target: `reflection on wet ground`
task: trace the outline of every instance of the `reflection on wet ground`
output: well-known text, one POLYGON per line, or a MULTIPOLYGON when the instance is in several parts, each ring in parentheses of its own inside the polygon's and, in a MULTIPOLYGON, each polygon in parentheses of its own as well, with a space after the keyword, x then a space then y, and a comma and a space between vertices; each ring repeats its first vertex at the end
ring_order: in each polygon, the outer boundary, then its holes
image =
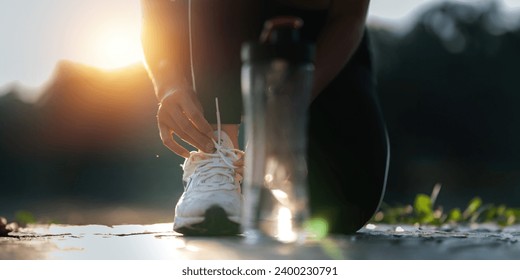
POLYGON ((180 259, 185 260, 202 259, 206 260, 217 259, 337 259, 520 259, 520 224, 503 228, 493 224, 486 224, 462 226, 427 227, 401 225, 369 224, 357 233, 352 235, 331 235, 321 239, 311 239, 300 245, 285 244, 267 240, 252 244, 243 235, 227 237, 185 237, 173 231, 171 223, 148 225, 119 225, 115 226, 93 225, 80 226, 62 225, 31 225, 0 239, 0 259, 86 259, 101 260, 118 259, 123 260, 134 259, 138 260, 155 259, 180 259))

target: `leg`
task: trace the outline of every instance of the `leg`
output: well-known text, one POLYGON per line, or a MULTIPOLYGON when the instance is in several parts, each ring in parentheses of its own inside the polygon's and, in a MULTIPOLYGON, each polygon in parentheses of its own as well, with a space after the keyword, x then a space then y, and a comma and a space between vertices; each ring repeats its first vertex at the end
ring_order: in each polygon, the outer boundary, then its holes
MULTIPOLYGON (((310 109, 308 154, 310 199, 311 216, 327 219, 331 233, 351 234, 361 228, 372 216, 378 208, 384 194, 388 168, 389 150, 387 134, 374 90, 372 72, 370 64, 370 52, 362 45, 349 64, 313 103, 310 109), (346 138, 339 135, 346 134, 346 138)), ((365 37, 363 45, 367 43, 365 37)))

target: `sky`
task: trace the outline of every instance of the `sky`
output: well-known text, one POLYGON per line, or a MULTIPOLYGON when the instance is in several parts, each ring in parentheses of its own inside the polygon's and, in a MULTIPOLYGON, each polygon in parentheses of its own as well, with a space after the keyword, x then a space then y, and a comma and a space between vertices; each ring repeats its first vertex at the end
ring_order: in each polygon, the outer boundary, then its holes
MULTIPOLYGON (((139 40, 140 14, 139 0, 0 0, 0 88, 15 82, 23 86, 36 88, 44 84, 51 76, 57 61, 65 59, 105 69, 109 69, 121 67, 142 61, 142 52, 139 40)), ((416 14, 430 5, 445 0, 371 0, 368 18, 368 23, 377 23, 404 29, 413 19, 416 14)), ((447 0, 461 2, 477 2, 502 1, 506 10, 520 10, 520 0, 447 0)))

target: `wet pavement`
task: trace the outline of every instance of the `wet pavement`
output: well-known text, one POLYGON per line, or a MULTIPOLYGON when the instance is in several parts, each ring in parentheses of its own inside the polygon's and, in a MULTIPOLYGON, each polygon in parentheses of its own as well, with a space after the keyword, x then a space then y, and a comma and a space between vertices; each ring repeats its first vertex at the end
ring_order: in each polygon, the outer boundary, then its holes
POLYGON ((156 260, 165 259, 192 260, 271 260, 275 259, 286 260, 412 260, 416 259, 431 260, 441 259, 450 260, 520 260, 520 225, 501 227, 495 224, 484 224, 459 226, 425 227, 406 225, 369 224, 357 233, 350 235, 332 235, 319 239, 309 239, 303 244, 296 245, 267 241, 251 245, 243 235, 230 237, 185 237, 173 231, 171 223, 148 225, 118 225, 114 226, 94 225, 50 225, 34 224, 10 233, 7 237, 0 237, 0 259, 9 260, 156 260))

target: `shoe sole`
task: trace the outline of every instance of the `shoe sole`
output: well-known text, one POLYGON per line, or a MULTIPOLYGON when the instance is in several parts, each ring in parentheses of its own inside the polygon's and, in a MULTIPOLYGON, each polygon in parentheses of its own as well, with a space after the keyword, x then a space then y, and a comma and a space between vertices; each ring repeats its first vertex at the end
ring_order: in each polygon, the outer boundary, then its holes
POLYGON ((188 225, 174 230, 184 235, 189 236, 216 236, 235 235, 240 234, 240 224, 230 220, 227 214, 223 208, 219 206, 211 206, 205 213, 204 220, 200 223, 188 225))

